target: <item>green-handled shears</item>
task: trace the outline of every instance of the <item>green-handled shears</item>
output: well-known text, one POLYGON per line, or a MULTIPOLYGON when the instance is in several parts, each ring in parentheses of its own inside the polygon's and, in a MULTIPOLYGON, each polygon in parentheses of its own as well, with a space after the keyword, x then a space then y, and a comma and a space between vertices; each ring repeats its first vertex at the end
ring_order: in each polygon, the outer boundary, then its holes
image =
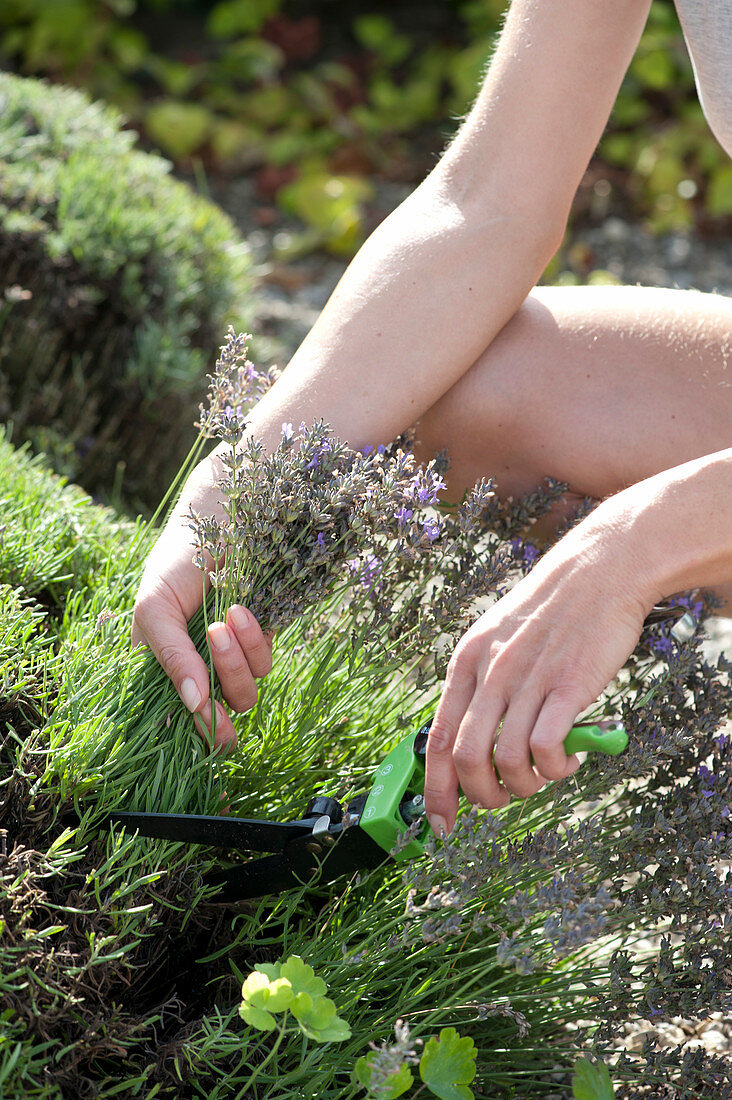
MULTIPOLYGON (((425 760, 430 723, 399 741, 378 766, 370 790, 354 798, 346 807, 328 795, 318 795, 309 802, 302 818, 286 822, 236 817, 114 811, 105 819, 106 826, 118 825, 145 836, 240 851, 271 853, 210 874, 207 879, 216 892, 212 900, 230 903, 282 892, 302 884, 326 883, 348 874, 377 867, 390 859, 401 861, 422 855, 429 828, 424 807, 425 760)), ((565 753, 594 752, 617 755, 623 752, 629 741, 625 730, 619 723, 577 723, 564 738, 565 753)), ((652 610, 645 623, 680 620, 671 631, 681 644, 696 628, 695 619, 680 606, 661 606, 652 610)))
MULTIPOLYGON (((243 851, 272 853, 210 874, 207 881, 217 890, 212 900, 228 904, 288 890, 301 884, 330 882, 342 876, 376 867, 390 859, 405 860, 422 855, 429 827, 424 813, 424 779, 429 723, 399 741, 378 766, 370 790, 352 800, 346 807, 330 796, 318 795, 310 801, 302 818, 286 822, 236 817, 118 811, 111 812, 103 823, 150 837, 243 851)), ((563 741, 568 754, 580 751, 616 754, 624 751, 628 736, 620 725, 608 730, 596 725, 576 725, 563 741)))

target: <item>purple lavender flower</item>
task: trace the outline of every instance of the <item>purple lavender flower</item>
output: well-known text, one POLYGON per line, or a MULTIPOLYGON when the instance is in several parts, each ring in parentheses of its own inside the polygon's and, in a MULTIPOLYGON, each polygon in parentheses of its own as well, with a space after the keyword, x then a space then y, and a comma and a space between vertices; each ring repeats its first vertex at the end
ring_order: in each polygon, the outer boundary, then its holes
POLYGON ((397 521, 400 528, 406 525, 413 517, 413 510, 408 509, 404 506, 401 506, 398 511, 394 513, 394 517, 397 521))
POLYGON ((422 504, 433 505, 437 503, 440 490, 446 487, 446 483, 442 477, 433 470, 427 469, 418 472, 412 481, 408 491, 411 498, 422 504))
POLYGON ((319 446, 316 450, 311 459, 306 465, 306 469, 310 470, 319 468, 322 460, 326 455, 332 451, 332 445, 327 438, 323 438, 319 446))
POLYGON ((682 595, 674 598, 670 601, 670 606, 681 606, 691 613, 698 622, 703 613, 704 607, 703 602, 691 596, 682 595))
POLYGON ((525 566, 529 567, 533 566, 540 557, 540 553, 535 545, 528 542, 524 544, 523 557, 523 561, 525 566))
POLYGON ((540 556, 539 550, 533 543, 525 542, 520 538, 516 537, 510 540, 510 546, 515 558, 521 561, 524 568, 529 569, 536 563, 540 556))
POLYGON ((358 579, 362 588, 366 589, 369 593, 375 589, 378 590, 382 587, 381 575, 383 568, 383 564, 379 558, 373 554, 368 554, 362 563, 357 558, 347 562, 348 569, 354 574, 359 574, 358 579))
POLYGON ((362 587, 371 591, 374 587, 379 585, 379 580, 382 570, 382 563, 376 555, 372 554, 368 554, 365 560, 360 580, 362 587))
POLYGON ((441 529, 438 519, 428 517, 428 518, 422 521, 422 533, 430 542, 434 542, 439 537, 441 529))
POLYGON ((667 635, 653 635, 649 640, 650 648, 656 653, 665 657, 672 655, 674 651, 674 645, 672 639, 667 635))
POLYGON ((325 537, 323 533, 319 532, 316 539, 316 544, 319 550, 325 550, 325 537))
POLYGON ((283 422, 282 427, 282 437, 284 441, 289 443, 293 440, 294 436, 293 426, 292 423, 283 422))
POLYGON ((715 788, 717 777, 705 764, 700 764, 697 770, 697 776, 707 785, 702 787, 701 793, 704 798, 712 798, 716 793, 715 788))

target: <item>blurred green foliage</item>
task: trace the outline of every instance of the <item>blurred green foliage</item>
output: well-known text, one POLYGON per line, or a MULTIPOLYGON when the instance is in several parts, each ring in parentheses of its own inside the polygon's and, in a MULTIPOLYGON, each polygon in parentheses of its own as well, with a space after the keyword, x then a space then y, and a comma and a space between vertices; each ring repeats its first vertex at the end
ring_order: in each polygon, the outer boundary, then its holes
POLYGON ((108 496, 115 486, 138 503, 154 505, 167 487, 193 440, 193 425, 211 355, 230 321, 243 326, 250 307, 249 255, 231 222, 219 209, 170 176, 168 161, 135 148, 135 134, 121 130, 118 112, 91 102, 85 94, 0 72, 0 420, 12 422, 14 440, 28 440, 54 457, 57 468, 99 495, 108 496))
MULTIPOLYGON (((309 229, 305 240, 343 254, 356 248, 364 233, 364 188, 342 182, 374 172, 415 181, 425 172, 425 160, 412 163, 415 138, 429 129, 433 152, 442 145, 472 101, 495 44, 506 0, 436 0, 416 13, 413 5, 337 5, 331 0, 314 0, 306 6, 287 0, 47 0, 5 0, 0 10, 0 58, 24 72, 39 73, 80 85, 124 110, 151 142, 179 163, 195 157, 214 170, 262 172, 261 196, 298 213, 309 229), (352 201, 349 214, 338 213, 348 230, 322 231, 322 201, 306 202, 315 180, 329 176, 341 181, 352 201)), ((654 0, 646 30, 625 80, 593 170, 607 166, 608 177, 654 230, 665 231, 732 214, 732 189, 728 160, 700 115, 689 61, 671 1, 654 0)))

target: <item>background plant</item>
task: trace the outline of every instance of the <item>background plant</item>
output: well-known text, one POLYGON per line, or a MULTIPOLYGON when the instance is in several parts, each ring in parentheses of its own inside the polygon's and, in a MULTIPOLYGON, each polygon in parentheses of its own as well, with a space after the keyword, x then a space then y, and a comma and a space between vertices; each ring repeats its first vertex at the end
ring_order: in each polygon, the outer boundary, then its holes
POLYGON ((0 413, 16 441, 26 440, 53 457, 57 467, 103 497, 114 493, 153 506, 176 473, 194 438, 190 413, 204 390, 205 352, 228 320, 241 321, 250 307, 249 253, 225 214, 169 175, 169 163, 136 149, 133 133, 121 129, 120 115, 75 91, 50 88, 38 81, 0 74, 0 252, 3 273, 0 300, 0 413))
MULTIPOLYGON (((369 175, 417 182, 473 98, 496 39, 505 7, 503 0, 441 0, 421 9, 416 19, 411 5, 342 7, 316 0, 305 8, 285 0, 220 0, 216 3, 169 0, 127 0, 123 3, 70 0, 48 6, 39 0, 8 0, 0 14, 0 46, 8 63, 85 87, 128 113, 151 141, 182 165, 196 157, 212 170, 256 172, 258 194, 304 220, 308 229, 292 247, 322 245, 339 254, 351 254, 368 225, 369 175)), ((672 4, 655 0, 646 30, 621 92, 609 127, 580 194, 580 209, 606 212, 609 200, 623 210, 626 201, 658 231, 726 218, 732 213, 732 180, 728 160, 701 118, 690 66, 672 4)))

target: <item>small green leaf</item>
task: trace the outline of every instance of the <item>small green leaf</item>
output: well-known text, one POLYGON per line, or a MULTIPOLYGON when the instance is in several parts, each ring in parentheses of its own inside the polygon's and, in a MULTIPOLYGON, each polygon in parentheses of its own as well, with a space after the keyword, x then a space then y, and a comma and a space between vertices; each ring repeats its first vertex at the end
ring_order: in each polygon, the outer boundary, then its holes
POLYGON ((302 992, 308 993, 313 998, 326 994, 327 986, 323 979, 315 975, 314 970, 297 955, 291 955, 281 966, 280 975, 289 980, 295 994, 302 992))
POLYGON ((411 51, 412 44, 409 38, 398 33, 394 24, 388 17, 377 14, 365 14, 356 18, 353 23, 353 31, 360 44, 373 53, 384 63, 391 67, 395 67, 405 60, 411 51))
POLYGON ((278 0, 222 0, 211 9, 206 29, 213 38, 228 38, 244 34, 257 32, 265 21, 278 10, 279 4, 278 0))
POLYGON ((574 1100, 612 1100, 615 1094, 608 1067, 602 1062, 592 1063, 586 1058, 581 1058, 575 1064, 574 1068, 575 1072, 572 1081, 574 1100))
MULTIPOLYGON (((409 1089, 415 1079, 407 1063, 402 1063, 387 1079, 379 1088, 379 1100, 395 1100, 409 1089)), ((366 1090, 370 1091, 373 1063, 376 1052, 359 1058, 354 1068, 353 1077, 354 1083, 359 1085, 366 1090)))
POLYGON ((340 1042, 348 1039, 351 1035, 350 1025, 341 1017, 335 1016, 330 1024, 321 1028, 312 1028, 306 1027, 301 1024, 301 1029, 308 1037, 313 1039, 318 1042, 340 1042))
MULTIPOLYGON (((253 978, 254 974, 260 974, 264 975, 271 981, 277 980, 281 975, 281 964, 277 964, 259 963, 255 968, 254 972, 248 978, 253 978)), ((258 981, 254 982, 257 986, 265 984, 258 981)))
POLYGON ((249 974, 242 986, 242 998, 248 1001, 254 1000, 259 997, 262 1003, 261 995, 269 988, 270 977, 256 970, 249 974))
POLYGON ((145 126, 148 134, 152 141, 170 155, 176 158, 188 157, 207 139, 212 121, 212 116, 208 109, 201 104, 176 101, 172 99, 164 99, 149 107, 145 116, 145 126))
POLYGON ((293 999, 293 992, 289 980, 278 977, 272 978, 258 968, 247 977, 242 987, 242 1005, 239 1013, 254 1026, 264 1026, 254 1021, 268 1018, 273 1021, 272 1025, 267 1025, 268 1030, 275 1024, 270 1013, 286 1011, 293 999), (245 1007, 252 1018, 244 1014, 245 1007))
POLYGON ((277 1025, 272 1013, 290 1011, 304 1034, 318 1042, 337 1042, 350 1038, 350 1028, 346 1021, 337 1016, 335 1003, 324 995, 328 985, 298 956, 290 956, 286 961, 272 964, 259 964, 243 983, 240 1015, 248 1023, 263 1030, 271 1030, 277 1025))
POLYGON ((270 1031, 276 1028, 277 1024, 274 1016, 267 1011, 243 1001, 239 1008, 239 1013, 246 1023, 260 1030, 266 1031, 270 1031))
POLYGON ((302 1021, 306 1021, 312 1013, 313 1009, 313 998, 306 992, 302 991, 297 993, 292 1000, 291 1006, 291 1011, 296 1018, 302 1021))
POLYGON ((460 1036, 455 1028, 443 1028, 438 1038, 433 1037, 427 1043, 419 1065, 420 1076, 429 1089, 442 1100, 473 1100, 474 1093, 468 1086, 475 1076, 476 1070, 476 1049, 472 1038, 460 1036))
POLYGON ((272 1012, 279 1012, 283 1011, 289 1007, 293 1000, 293 992, 291 984, 286 978, 279 978, 270 983, 266 1003, 267 1009, 272 1012))
POLYGON ((336 1006, 332 1000, 323 996, 310 997, 309 993, 301 992, 292 1000, 291 1011, 298 1021, 300 1028, 307 1036, 320 1042, 341 1041, 350 1037, 350 1029, 346 1021, 336 1015, 336 1006))

